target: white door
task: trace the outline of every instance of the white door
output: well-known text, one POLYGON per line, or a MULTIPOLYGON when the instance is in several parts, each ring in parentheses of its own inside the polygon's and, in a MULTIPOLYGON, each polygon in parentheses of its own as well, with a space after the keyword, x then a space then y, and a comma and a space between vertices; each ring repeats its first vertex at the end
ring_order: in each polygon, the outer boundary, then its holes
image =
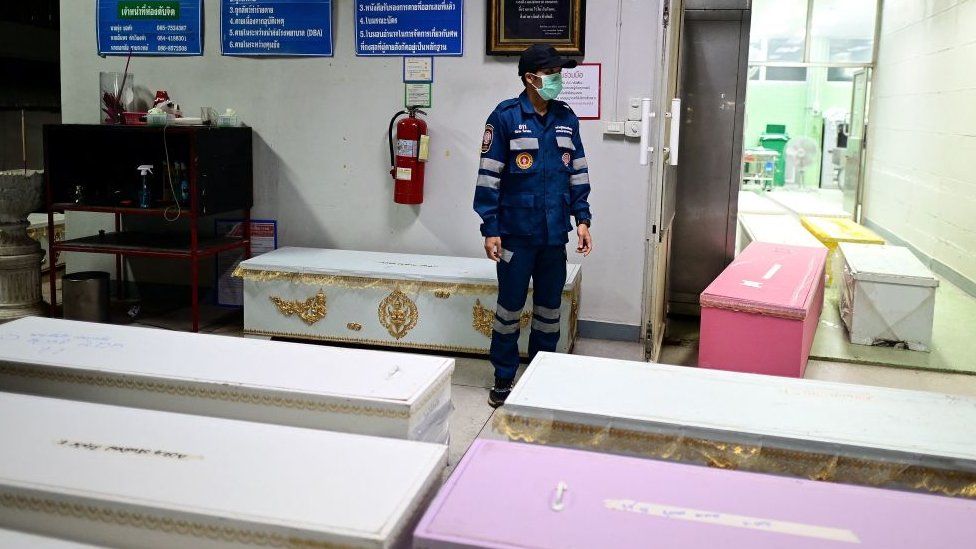
POLYGON ((658 359, 666 326, 668 295, 668 278, 672 228, 675 209, 675 192, 680 120, 679 58, 682 27, 683 0, 663 0, 659 31, 661 54, 656 95, 653 99, 657 124, 656 146, 652 156, 651 200, 646 249, 644 295, 647 301, 644 306, 645 352, 647 359, 654 361, 658 359))
POLYGON ((866 145, 866 132, 868 121, 868 102, 871 74, 869 69, 863 69, 856 72, 853 77, 853 87, 852 104, 850 114, 851 119, 847 147, 845 151, 845 165, 841 187, 843 192, 845 210, 853 214, 856 221, 860 222, 860 209, 863 193, 864 167, 864 160, 866 145))

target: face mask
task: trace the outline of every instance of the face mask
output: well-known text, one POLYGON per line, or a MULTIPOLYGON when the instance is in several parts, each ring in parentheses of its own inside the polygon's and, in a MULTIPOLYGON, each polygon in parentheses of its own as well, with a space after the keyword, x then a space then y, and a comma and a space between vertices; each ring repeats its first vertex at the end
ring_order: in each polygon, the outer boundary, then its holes
POLYGON ((547 75, 534 75, 542 79, 542 87, 537 87, 533 85, 543 99, 548 101, 556 98, 562 90, 563 86, 561 72, 547 75))

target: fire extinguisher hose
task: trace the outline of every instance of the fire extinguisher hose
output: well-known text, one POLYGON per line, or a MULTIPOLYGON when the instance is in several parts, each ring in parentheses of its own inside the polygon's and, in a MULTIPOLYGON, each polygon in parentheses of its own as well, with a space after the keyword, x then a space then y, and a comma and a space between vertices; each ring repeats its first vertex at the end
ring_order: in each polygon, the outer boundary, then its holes
POLYGON ((388 136, 390 157, 390 161, 391 167, 395 167, 395 157, 394 152, 393 131, 394 125, 398 117, 404 114, 408 114, 409 111, 401 110, 394 115, 391 119, 389 125, 388 132, 388 136))

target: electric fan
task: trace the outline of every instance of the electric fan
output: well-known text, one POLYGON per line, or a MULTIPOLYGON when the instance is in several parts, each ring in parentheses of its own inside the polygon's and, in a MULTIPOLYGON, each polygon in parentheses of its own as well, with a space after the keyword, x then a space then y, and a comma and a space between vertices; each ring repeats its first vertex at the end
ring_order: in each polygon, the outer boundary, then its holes
POLYGON ((787 143, 785 148, 786 160, 786 172, 785 177, 786 183, 795 186, 802 186, 805 180, 806 169, 819 159, 819 148, 817 142, 812 138, 805 136, 801 136, 790 139, 787 143))

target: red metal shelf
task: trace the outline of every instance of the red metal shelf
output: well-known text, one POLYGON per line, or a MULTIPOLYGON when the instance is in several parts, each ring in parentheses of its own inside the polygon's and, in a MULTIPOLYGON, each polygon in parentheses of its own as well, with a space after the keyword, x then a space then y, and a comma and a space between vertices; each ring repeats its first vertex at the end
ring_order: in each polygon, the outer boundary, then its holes
MULTIPOLYGON (((71 203, 54 203, 51 207, 52 211, 56 211, 60 212, 71 211, 133 215, 164 217, 176 218, 177 213, 177 209, 175 205, 168 208, 147 208, 116 206, 104 206, 86 205, 71 203)), ((189 205, 179 207, 179 217, 190 217, 192 213, 189 205)))
POLYGON ((72 252, 118 254, 136 257, 150 257, 180 259, 189 259, 207 257, 233 249, 246 248, 250 242, 246 239, 224 237, 212 238, 201 238, 196 249, 192 247, 186 234, 177 236, 130 232, 115 232, 69 240, 52 244, 52 250, 56 252, 72 252))

